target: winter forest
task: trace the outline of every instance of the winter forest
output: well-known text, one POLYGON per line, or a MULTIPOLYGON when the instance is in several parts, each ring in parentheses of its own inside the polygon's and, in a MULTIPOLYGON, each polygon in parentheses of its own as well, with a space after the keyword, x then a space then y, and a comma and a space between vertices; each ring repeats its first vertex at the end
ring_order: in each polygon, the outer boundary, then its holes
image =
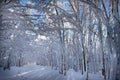
POLYGON ((120 80, 120 0, 0 0, 0 80, 120 80))

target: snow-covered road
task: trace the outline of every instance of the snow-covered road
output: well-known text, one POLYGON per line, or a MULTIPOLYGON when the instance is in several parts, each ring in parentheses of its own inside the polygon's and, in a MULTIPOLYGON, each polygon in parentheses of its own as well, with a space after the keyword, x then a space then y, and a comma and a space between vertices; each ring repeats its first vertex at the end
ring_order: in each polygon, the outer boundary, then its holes
POLYGON ((1 68, 0 73, 0 80, 65 80, 65 77, 62 75, 57 72, 59 71, 52 70, 48 67, 35 66, 31 65, 29 66, 25 66, 20 68, 14 67, 10 68, 12 69, 10 70, 3 71, 1 68))
MULTIPOLYGON (((65 76, 64 76, 60 74, 59 73, 57 70, 53 70, 49 67, 45 66, 31 65, 25 65, 27 66, 19 67, 11 67, 11 69, 9 70, 5 70, 5 71, 2 69, 0 69, 0 80, 86 80, 86 73, 82 75, 81 72, 76 72, 72 69, 71 69, 67 71, 67 75, 65 76)), ((89 76, 88 80, 104 80, 103 75, 102 77, 99 73, 97 74, 92 74, 94 73, 88 75, 88 78, 89 76)))

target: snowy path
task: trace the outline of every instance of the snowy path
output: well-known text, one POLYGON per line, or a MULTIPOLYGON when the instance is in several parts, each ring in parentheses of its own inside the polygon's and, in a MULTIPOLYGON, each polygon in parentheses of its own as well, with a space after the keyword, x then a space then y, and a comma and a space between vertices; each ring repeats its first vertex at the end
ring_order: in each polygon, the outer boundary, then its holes
MULTIPOLYGON (((24 80, 62 80, 61 78, 62 78, 62 76, 60 76, 60 74, 58 74, 58 72, 50 70, 49 71, 44 71, 45 70, 41 71, 41 70, 38 70, 38 71, 33 71, 34 72, 28 73, 28 74, 24 75, 22 77, 24 80), (35 74, 35 75, 34 75, 35 74)), ((13 79, 12 79, 13 80, 13 79)), ((63 80, 64 80, 64 79, 63 80)))
POLYGON ((50 68, 46 67, 34 66, 35 67, 31 66, 30 66, 28 67, 23 67, 19 69, 20 68, 13 67, 10 71, 8 70, 4 71, 0 70, 0 80, 65 80, 65 77, 64 76, 59 74, 58 71, 52 70, 50 68))
MULTIPOLYGON (((67 72, 67 76, 64 76, 60 74, 59 73, 57 70, 51 70, 51 68, 49 67, 44 66, 43 68, 43 66, 31 65, 26 65, 28 66, 18 67, 13 67, 9 70, 5 70, 5 71, 1 69, 0 70, 0 80, 86 80, 86 74, 82 75, 80 72, 76 72, 72 69, 71 69, 67 72)), ((89 79, 87 80, 104 80, 102 76, 99 75, 101 74, 89 74, 89 79)))

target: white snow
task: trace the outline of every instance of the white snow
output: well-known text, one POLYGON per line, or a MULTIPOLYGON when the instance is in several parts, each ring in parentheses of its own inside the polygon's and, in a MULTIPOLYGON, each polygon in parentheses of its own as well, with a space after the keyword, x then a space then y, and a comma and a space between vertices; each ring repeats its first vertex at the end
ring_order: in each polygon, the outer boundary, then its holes
POLYGON ((27 30, 24 32, 29 35, 36 35, 33 31, 27 30))
POLYGON ((61 75, 57 72, 59 71, 51 70, 51 67, 43 66, 45 67, 41 66, 38 66, 33 64, 29 64, 29 65, 21 67, 11 67, 11 69, 9 70, 5 70, 5 71, 1 69, 0 70, 0 80, 64 80, 64 76, 61 75))
POLYGON ((13 12, 15 11, 11 8, 7 9, 11 12, 13 12))
MULTIPOLYGON (((66 76, 64 76, 60 74, 59 73, 57 70, 52 70, 51 67, 43 66, 39 66, 34 64, 30 64, 22 67, 11 67, 11 69, 9 70, 5 70, 5 71, 1 69, 0 70, 0 80, 86 80, 87 76, 87 73, 82 74, 79 70, 79 72, 74 71, 73 69, 69 69, 67 72, 66 76)), ((88 73, 88 80, 104 80, 103 75, 102 77, 100 73, 93 74, 95 73, 88 73)))
POLYGON ((18 28, 17 24, 15 27, 16 28, 18 28))
POLYGON ((47 40, 47 37, 42 35, 38 35, 38 39, 40 39, 47 40))
POLYGON ((80 72, 76 72, 72 69, 70 69, 69 71, 68 69, 67 76, 67 80, 86 80, 86 74, 81 75, 83 74, 80 72))
POLYGON ((89 80, 104 80, 104 77, 99 73, 95 73, 97 74, 93 73, 89 73, 88 76, 89 80))
POLYGON ((5 56, 4 58, 3 56, 3 59, 7 59, 8 57, 9 56, 5 56))
POLYGON ((88 73, 88 77, 87 78, 87 73, 86 72, 82 74, 81 71, 77 72, 76 72, 72 69, 71 69, 67 71, 67 80, 88 80, 86 79, 91 80, 104 80, 104 78, 101 74, 100 72, 99 74, 99 72, 95 74, 96 73, 88 73))

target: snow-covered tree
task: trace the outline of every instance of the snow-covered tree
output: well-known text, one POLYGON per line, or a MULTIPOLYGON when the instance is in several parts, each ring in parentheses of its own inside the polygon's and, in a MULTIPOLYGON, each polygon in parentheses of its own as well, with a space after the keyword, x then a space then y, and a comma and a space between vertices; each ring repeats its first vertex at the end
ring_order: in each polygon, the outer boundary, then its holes
POLYGON ((0 17, 0 43, 2 44, 0 50, 1 50, 0 57, 1 64, 5 66, 16 65, 22 66, 21 65, 32 63, 34 62, 38 65, 46 66, 50 66, 54 69, 58 69, 60 73, 66 75, 67 70, 72 69, 76 71, 81 71, 82 74, 87 73, 87 78, 89 77, 89 73, 99 73, 103 76, 105 80, 112 80, 119 79, 120 72, 119 70, 120 62, 119 64, 120 57, 119 52, 120 54, 120 27, 119 29, 120 21, 119 17, 120 15, 120 1, 118 0, 62 0, 24 0, 26 1, 20 0, 0 0, 0 12, 1 10, 0 17), (117 77, 115 76, 117 72, 117 77), (31 61, 31 57, 33 58, 31 61))

